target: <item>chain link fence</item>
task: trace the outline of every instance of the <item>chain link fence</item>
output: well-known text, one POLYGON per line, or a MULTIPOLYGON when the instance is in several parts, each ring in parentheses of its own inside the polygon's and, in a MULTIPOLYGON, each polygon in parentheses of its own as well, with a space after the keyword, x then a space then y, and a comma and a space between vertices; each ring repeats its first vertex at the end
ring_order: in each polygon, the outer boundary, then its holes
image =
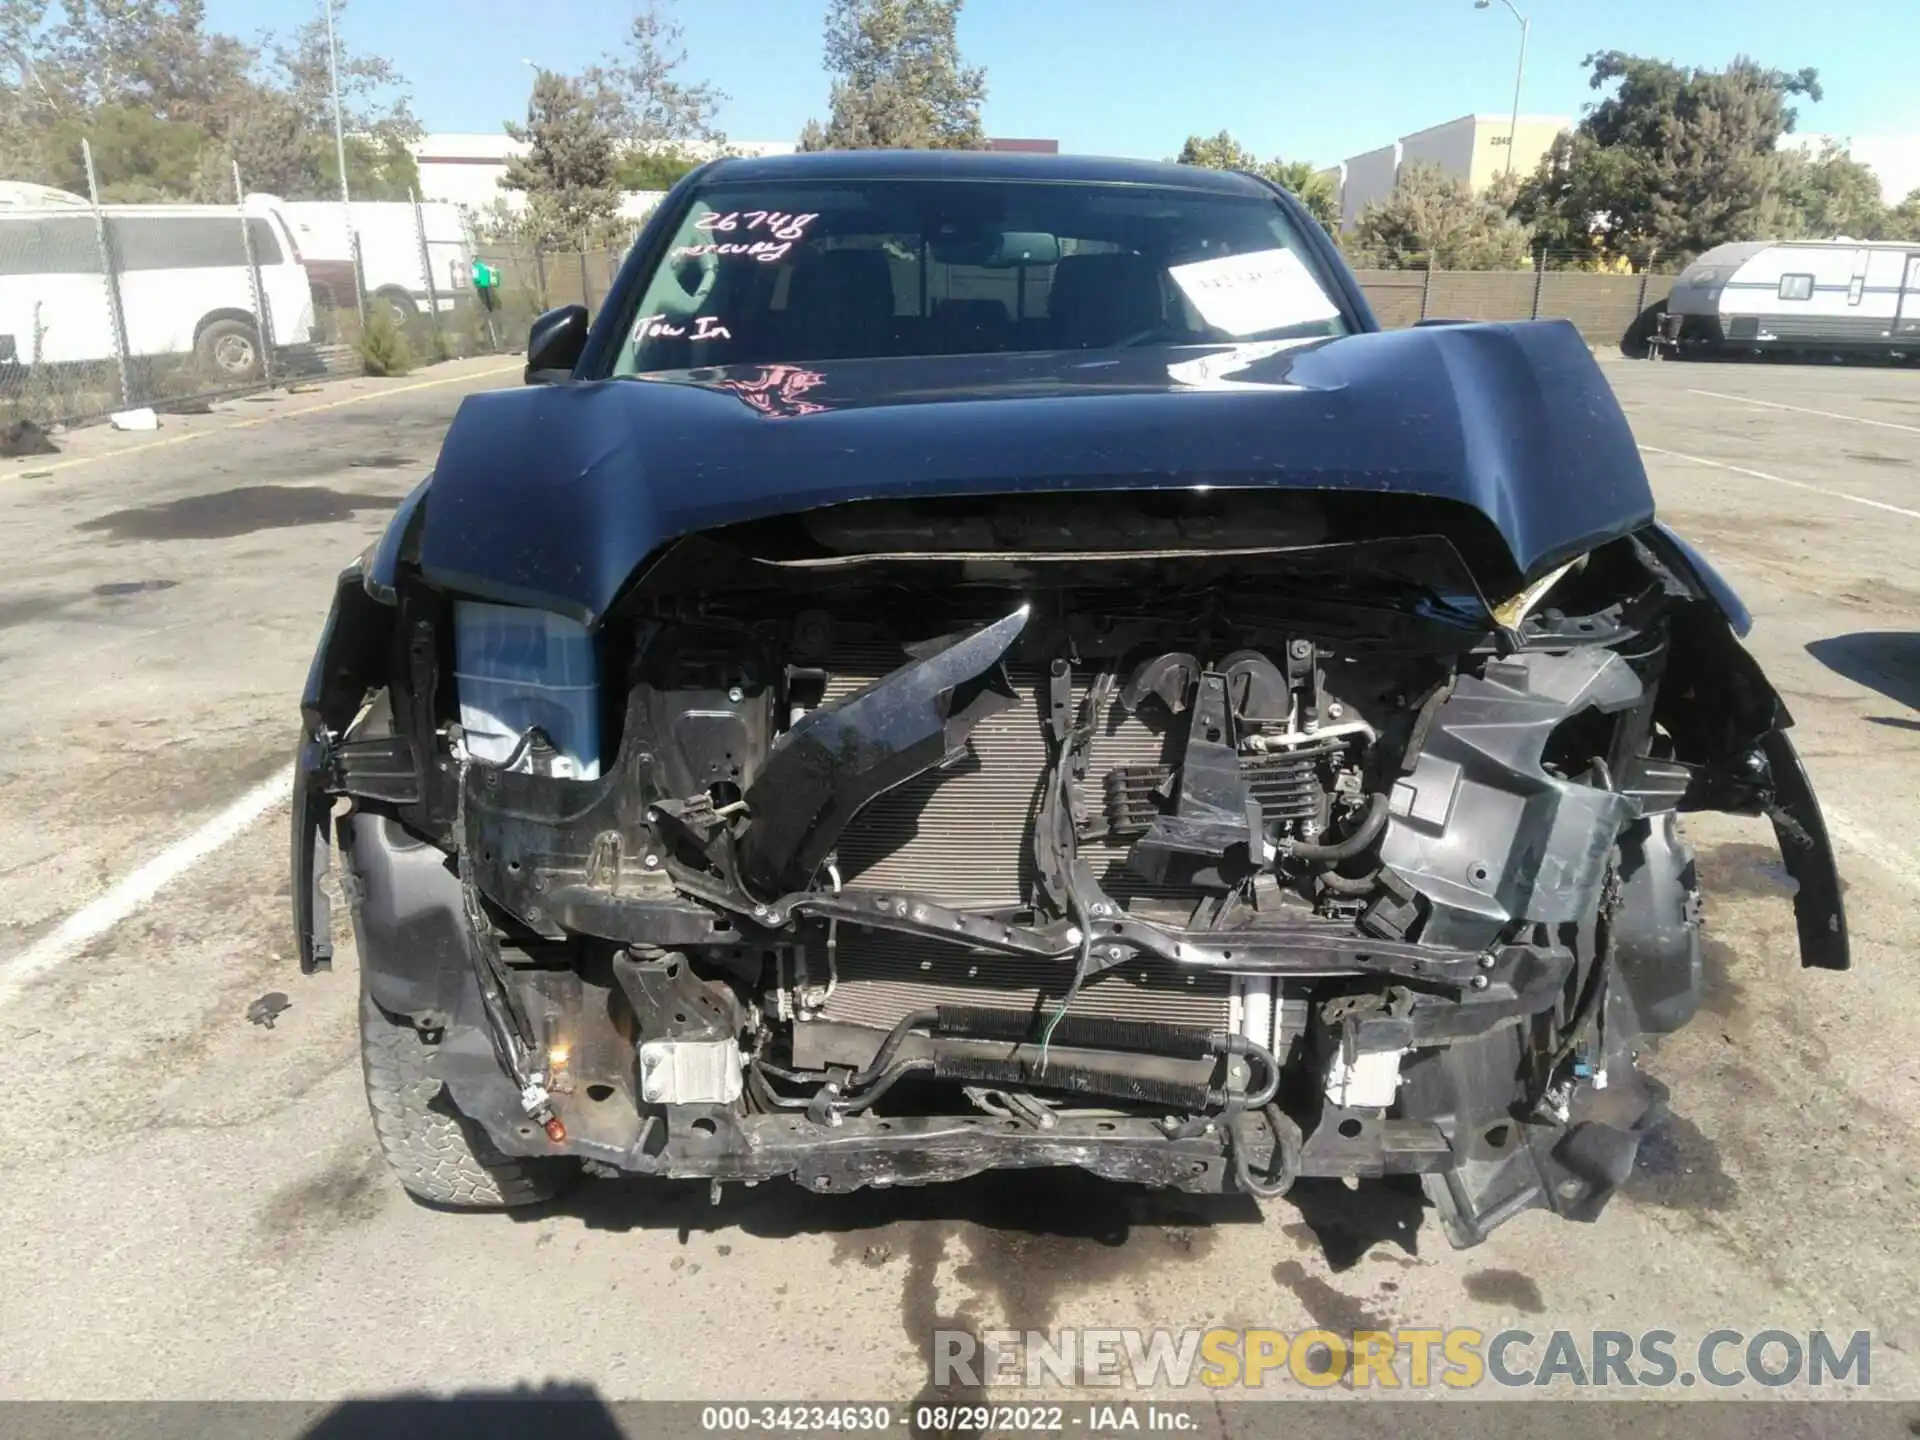
POLYGON ((299 265, 286 263, 284 240, 264 217, 211 206, 0 214, 0 414, 45 423, 81 420, 140 407, 185 408, 216 395, 268 385, 286 376, 301 363, 293 348, 309 340, 314 312, 299 265))
MULTIPOLYGON (((79 422, 134 408, 187 409, 273 385, 330 375, 401 372, 415 365, 475 354, 518 352, 538 313, 576 302, 597 313, 625 257, 627 243, 562 247, 475 239, 462 223, 453 235, 429 224, 418 201, 354 205, 351 225, 336 204, 275 202, 245 195, 236 170, 233 205, 102 205, 74 196, 71 204, 0 209, 0 421, 79 422), (475 261, 485 265, 492 287, 475 288, 475 261), (321 245, 322 218, 336 228, 321 245)), ((1570 319, 1591 344, 1636 350, 1673 281, 1671 275, 1598 273, 1559 268, 1551 255, 1540 269, 1355 268, 1381 325, 1394 329, 1427 320, 1570 319)))
POLYGON ((497 281, 483 308, 482 327, 490 347, 498 353, 523 349, 532 319, 547 309, 578 303, 596 316, 625 258, 629 245, 590 246, 571 248, 502 241, 480 241, 475 244, 474 257, 492 271, 497 281))
POLYGON ((366 203, 294 202, 247 194, 236 167, 231 204, 101 204, 88 152, 89 195, 49 195, 0 212, 0 449, 31 442, 32 431, 142 409, 191 411, 257 390, 333 375, 404 372, 418 364, 515 347, 524 342, 491 325, 472 283, 472 242, 453 206, 423 207, 417 200, 366 203), (424 209, 441 212, 430 227, 424 209))

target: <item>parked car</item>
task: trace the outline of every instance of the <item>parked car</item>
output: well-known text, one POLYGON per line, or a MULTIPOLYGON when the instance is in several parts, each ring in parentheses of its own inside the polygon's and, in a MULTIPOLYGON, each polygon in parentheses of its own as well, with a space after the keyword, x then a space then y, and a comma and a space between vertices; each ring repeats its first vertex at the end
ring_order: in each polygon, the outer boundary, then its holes
MULTIPOLYGON (((307 278, 284 226, 269 209, 250 207, 245 214, 236 207, 181 205, 105 206, 104 225, 114 265, 129 357, 139 359, 193 354, 211 379, 247 381, 260 375, 264 341, 259 331, 248 252, 250 242, 274 346, 305 344, 314 319, 307 278)), ((0 350, 10 341, 15 362, 24 366, 113 362, 113 314, 92 211, 60 206, 0 209, 0 350)))
MULTIPOLYGON (((351 204, 351 225, 360 238, 362 275, 369 299, 385 306, 402 326, 437 306, 444 314, 473 299, 471 277, 472 251, 464 217, 458 205, 425 202, 416 209, 410 202, 372 202, 351 204)), ((273 208, 286 222, 308 271, 319 303, 344 311, 354 310, 353 257, 346 212, 334 201, 288 201, 261 195, 258 201, 273 208)))
POLYGON ((1739 242, 1713 247, 1688 265, 1675 281, 1649 355, 1812 353, 1890 359, 1920 357, 1920 242, 1809 241, 1739 242))
POLYGON ((1702 557, 1660 523, 1627 422, 1579 334, 1562 322, 1436 326, 1382 334, 1334 247, 1294 200, 1258 178, 1179 166, 1024 155, 896 153, 719 160, 687 177, 659 207, 593 324, 574 306, 534 324, 526 389, 466 398, 432 472, 338 586, 306 690, 293 826, 294 916, 305 969, 333 954, 322 881, 337 829, 358 942, 366 1084, 381 1145, 410 1192, 456 1206, 514 1205, 550 1195, 578 1170, 731 1181, 787 1176, 816 1192, 941 1181, 996 1167, 1061 1165, 1182 1190, 1279 1194, 1299 1176, 1419 1175, 1457 1245, 1534 1206, 1590 1220, 1629 1173, 1663 1093, 1633 1062, 1644 1036, 1684 1025, 1703 997, 1698 877, 1677 817, 1698 808, 1771 816, 1792 875, 1804 963, 1844 969, 1849 951, 1833 852, 1779 698, 1740 643, 1747 613, 1702 557))

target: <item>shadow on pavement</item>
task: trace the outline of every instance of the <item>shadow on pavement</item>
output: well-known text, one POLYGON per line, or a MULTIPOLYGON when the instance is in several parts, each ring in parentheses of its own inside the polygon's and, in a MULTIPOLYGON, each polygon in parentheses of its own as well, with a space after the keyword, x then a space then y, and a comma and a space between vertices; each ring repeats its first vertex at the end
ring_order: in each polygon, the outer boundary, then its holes
POLYGON ((536 1435, 543 1440, 625 1440, 631 1433, 589 1384, 559 1384, 536 1389, 467 1392, 442 1396, 405 1394, 347 1400, 333 1407, 300 1434, 300 1440, 525 1440, 536 1435))
POLYGON ((1319 1248, 1333 1271, 1350 1269, 1376 1244, 1390 1244, 1414 1256, 1426 1202, 1416 1177, 1363 1181, 1354 1190, 1337 1180, 1303 1178, 1269 1216, 1247 1195, 1198 1195, 1118 1183, 1070 1168, 993 1171, 956 1182, 919 1187, 871 1188, 835 1196, 820 1195, 784 1180, 725 1185, 716 1205, 707 1182, 635 1178, 583 1180, 551 1205, 512 1212, 517 1220, 573 1216, 589 1228, 616 1232, 674 1230, 683 1244, 694 1234, 740 1233, 769 1240, 819 1233, 842 1237, 856 1250, 860 1238, 904 1227, 960 1228, 1011 1241, 1050 1240, 1077 1251, 1121 1250, 1143 1235, 1158 1234, 1166 1243, 1145 1247, 1149 1254, 1171 1260, 1208 1245, 1218 1227, 1271 1224, 1302 1249, 1319 1248))
MULTIPOLYGON (((1844 678, 1874 690, 1901 705, 1920 712, 1920 632, 1858 632, 1815 640, 1805 647, 1813 657, 1844 678)), ((1920 730, 1920 720, 1911 717, 1867 716, 1868 722, 1899 729, 1920 730)))

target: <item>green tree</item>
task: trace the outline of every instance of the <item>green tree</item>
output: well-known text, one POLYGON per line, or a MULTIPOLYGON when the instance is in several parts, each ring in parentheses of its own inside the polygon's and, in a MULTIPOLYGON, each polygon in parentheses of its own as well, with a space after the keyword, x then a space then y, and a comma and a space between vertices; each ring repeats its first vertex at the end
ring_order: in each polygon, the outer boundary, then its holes
MULTIPOLYGON (((232 164, 238 160, 247 187, 298 199, 338 194, 324 18, 308 22, 284 42, 265 36, 257 47, 206 28, 204 0, 0 0, 0 65, 13 73, 0 81, 0 160, 9 175, 84 190, 79 140, 92 142, 104 198, 232 200, 232 164)), ((407 107, 404 84, 390 62, 342 48, 340 69, 350 180, 356 196, 403 199, 418 175, 406 144, 420 132, 407 107)))
POLYGON ((1465 182, 1447 175, 1436 166, 1418 161, 1402 164, 1389 199, 1365 206, 1347 243, 1355 261, 1384 268, 1507 269, 1521 267, 1529 250, 1529 234, 1510 219, 1498 198, 1475 196, 1465 182))
POLYGON ((1920 241, 1920 188, 1909 192, 1901 202, 1887 211, 1886 238, 1899 240, 1920 241))
POLYGON ((1790 161, 1777 147, 1798 121, 1790 98, 1822 96, 1815 70, 1770 71, 1741 56, 1721 71, 1695 69, 1613 51, 1586 56, 1591 88, 1612 91, 1590 108, 1572 133, 1560 137, 1516 197, 1514 212, 1546 247, 1626 257, 1638 268, 1690 256, 1723 241, 1756 237, 1763 231, 1790 161))
POLYGON ((1867 164, 1853 159, 1845 148, 1828 141, 1816 156, 1792 149, 1781 154, 1781 172, 1765 234, 1779 238, 1888 238, 1889 214, 1876 173, 1867 164))
MULTIPOLYGON (((328 0, 334 9, 342 126, 345 132, 349 189, 354 198, 404 200, 419 181, 408 145, 423 133, 411 111, 404 81, 389 59, 351 52, 340 33, 345 0, 328 0)), ((283 192, 291 198, 317 198, 338 193, 338 161, 333 144, 333 78, 330 67, 325 16, 306 21, 287 41, 273 44, 267 81, 262 88, 284 101, 299 121, 306 140, 299 181, 283 192)), ((250 188, 267 189, 252 179, 253 171, 243 163, 242 172, 250 188)))
POLYGON ((253 49, 235 38, 206 30, 204 0, 62 0, 60 20, 45 31, 49 53, 41 69, 57 74, 69 114, 105 106, 131 106, 163 119, 208 125, 224 98, 243 83, 256 57, 253 49))
POLYGON ((683 29, 660 0, 651 0, 632 20, 622 50, 582 73, 581 86, 593 99, 617 145, 617 182, 622 190, 663 190, 700 163, 700 157, 723 151, 726 138, 715 123, 718 110, 728 97, 711 83, 684 78, 689 57, 683 29))
POLYGON ((683 29, 660 0, 650 0, 631 20, 622 50, 583 72, 583 86, 604 105, 607 124, 621 142, 647 152, 679 151, 697 143, 718 148, 725 140, 714 120, 727 95, 712 84, 682 78, 689 57, 683 29))
POLYGON ((527 215, 532 231, 551 243, 581 244, 611 221, 620 201, 613 139, 603 109, 575 78, 542 69, 537 75, 524 125, 507 124, 508 134, 529 145, 528 153, 511 160, 501 183, 508 188, 526 193, 527 215))
POLYGON ((703 162, 697 157, 679 148, 654 151, 631 150, 621 154, 616 165, 616 178, 619 188, 624 191, 657 191, 669 189, 681 178, 703 162))
POLYGON ((1212 136, 1189 135, 1174 162, 1207 168, 1224 170, 1257 171, 1261 162, 1224 129, 1212 136))
POLYGON ((208 136, 196 125, 183 121, 163 119, 131 105, 108 105, 60 117, 47 127, 44 137, 45 152, 36 170, 41 181, 84 196, 87 186, 82 139, 91 143, 102 200, 121 204, 174 199, 188 192, 208 136))
POLYGON ((830 0, 825 29, 825 64, 834 77, 827 123, 809 120, 800 140, 802 149, 980 149, 986 145, 979 110, 986 94, 985 70, 963 64, 955 29, 963 0, 830 0))
POLYGON ((1277 157, 1261 162, 1224 129, 1211 137, 1189 135, 1175 162, 1214 169, 1244 171, 1265 178, 1294 194, 1329 234, 1339 229, 1339 199, 1332 178, 1306 161, 1287 162, 1277 157))

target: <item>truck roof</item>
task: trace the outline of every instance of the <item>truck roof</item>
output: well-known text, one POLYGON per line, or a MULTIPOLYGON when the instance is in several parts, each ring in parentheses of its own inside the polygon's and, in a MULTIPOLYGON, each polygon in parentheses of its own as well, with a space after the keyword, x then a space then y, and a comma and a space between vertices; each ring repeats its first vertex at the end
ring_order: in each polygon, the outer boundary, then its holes
POLYGON ((809 152, 775 156, 727 158, 714 162, 703 178, 728 182, 763 182, 887 180, 980 180, 1115 183, 1170 187, 1263 197, 1273 194, 1265 183, 1247 174, 1173 163, 1114 158, 1015 152, 890 150, 809 152))

